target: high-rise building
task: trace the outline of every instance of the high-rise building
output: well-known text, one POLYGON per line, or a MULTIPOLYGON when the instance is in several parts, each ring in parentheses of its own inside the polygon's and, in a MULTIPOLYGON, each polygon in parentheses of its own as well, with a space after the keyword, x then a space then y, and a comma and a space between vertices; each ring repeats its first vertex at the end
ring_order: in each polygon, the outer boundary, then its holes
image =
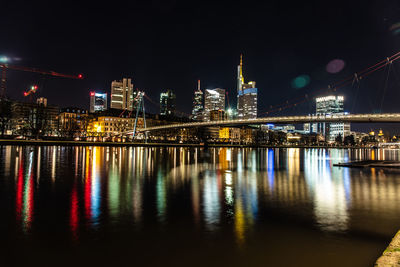
POLYGON ((203 102, 203 92, 201 91, 200 84, 200 80, 198 80, 198 89, 194 92, 194 96, 192 114, 192 119, 196 121, 201 121, 202 119, 202 114, 204 109, 203 102))
MULTIPOLYGON (((344 96, 336 96, 332 95, 328 96, 316 98, 316 115, 345 114, 344 109, 344 96)), ((345 123, 340 122, 336 123, 318 123, 312 128, 316 129, 317 133, 320 133, 324 135, 326 141, 334 141, 337 136, 341 135, 343 139, 346 136, 350 135, 350 123, 345 123)))
POLYGON ((107 93, 97 93, 93 91, 91 91, 90 94, 90 112, 93 113, 98 111, 102 111, 107 110, 107 93))
POLYGON ((110 107, 114 109, 130 110, 131 112, 134 108, 134 94, 133 85, 130 78, 123 78, 122 81, 113 81, 111 85, 111 103, 110 107))
POLYGON ((176 96, 172 91, 168 89, 160 94, 160 115, 174 115, 175 111, 175 106, 176 96))
POLYGON ((210 121, 210 112, 214 110, 225 110, 225 89, 218 88, 214 89, 205 89, 204 106, 203 117, 203 121, 210 121))
POLYGON ((240 58, 240 63, 238 66, 237 89, 237 110, 239 119, 257 119, 257 97, 258 91, 256 87, 256 84, 253 80, 248 83, 244 83, 243 69, 242 54, 240 58))

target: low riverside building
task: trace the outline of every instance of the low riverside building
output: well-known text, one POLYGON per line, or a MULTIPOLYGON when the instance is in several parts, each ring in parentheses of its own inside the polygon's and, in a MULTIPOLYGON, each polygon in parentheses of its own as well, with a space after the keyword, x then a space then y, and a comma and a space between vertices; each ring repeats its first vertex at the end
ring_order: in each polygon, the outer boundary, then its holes
POLYGON ((74 107, 68 107, 66 108, 61 108, 58 118, 58 127, 60 136, 67 137, 74 137, 75 135, 79 135, 86 130, 86 127, 88 115, 88 110, 74 107))
POLYGON ((221 142, 238 143, 240 142, 240 128, 233 128, 221 127, 219 131, 219 138, 221 142))
POLYGON ((58 131, 58 123, 59 107, 52 105, 47 105, 47 101, 42 101, 38 103, 14 102, 12 105, 12 135, 21 135, 25 137, 31 137, 36 138, 46 136, 56 136, 58 131))
MULTIPOLYGON (((109 110, 98 113, 89 117, 88 119, 86 135, 87 139, 100 140, 120 141, 119 136, 123 133, 129 131, 133 131, 134 129, 136 117, 136 113, 127 110, 123 111, 114 109, 109 109, 109 110)), ((163 116, 145 113, 145 121, 143 117, 143 114, 139 113, 136 128, 144 128, 146 123, 146 127, 185 122, 187 121, 185 120, 171 116, 168 119, 163 116)), ((167 140, 176 141, 179 135, 180 137, 186 140, 190 136, 190 132, 185 132, 173 130, 166 130, 168 131, 150 132, 148 137, 155 140, 167 140)), ((144 138, 143 134, 140 134, 135 137, 139 139, 144 138)))
MULTIPOLYGON (((129 117, 102 116, 98 116, 91 119, 88 124, 87 131, 87 137, 112 137, 117 136, 124 132, 128 131, 132 131, 134 128, 135 118, 129 117)), ((144 122, 143 118, 138 118, 137 123, 137 127, 142 128, 144 127, 144 122)))

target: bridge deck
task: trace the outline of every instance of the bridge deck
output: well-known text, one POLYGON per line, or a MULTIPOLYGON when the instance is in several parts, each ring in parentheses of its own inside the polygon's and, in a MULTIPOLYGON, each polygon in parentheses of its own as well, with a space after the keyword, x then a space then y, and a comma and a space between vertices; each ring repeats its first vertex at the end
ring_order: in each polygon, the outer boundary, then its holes
MULTIPOLYGON (((225 126, 227 127, 232 126, 255 125, 259 125, 271 123, 274 124, 288 124, 307 123, 330 122, 371 123, 400 123, 400 113, 388 113, 386 114, 365 114, 327 115, 317 115, 295 116, 267 117, 260 118, 249 120, 238 119, 234 120, 227 120, 203 122, 196 122, 173 124, 136 129, 139 132, 146 132, 169 129, 192 128, 202 127, 225 126)), ((133 131, 129 131, 122 134, 132 134, 133 131)))

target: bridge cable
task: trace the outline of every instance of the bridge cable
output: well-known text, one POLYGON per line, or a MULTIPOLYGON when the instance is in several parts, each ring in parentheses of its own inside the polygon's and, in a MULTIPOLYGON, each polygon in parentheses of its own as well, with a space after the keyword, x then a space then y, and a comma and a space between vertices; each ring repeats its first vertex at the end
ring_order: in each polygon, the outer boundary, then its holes
POLYGON ((354 75, 354 78, 352 83, 353 87, 355 83, 356 85, 355 84, 356 88, 356 91, 354 96, 353 103, 351 110, 351 113, 354 113, 355 107, 355 105, 357 101, 358 94, 360 87, 360 79, 359 81, 358 75, 356 72, 354 75))
MULTIPOLYGON (((388 65, 389 63, 400 59, 400 52, 398 52, 393 55, 357 73, 360 80, 388 65)), ((332 84, 313 92, 312 95, 316 96, 318 92, 324 91, 331 90, 335 91, 348 85, 352 83, 353 75, 338 82, 332 84)), ((285 103, 273 106, 271 105, 269 110, 265 112, 261 112, 260 114, 268 114, 277 111, 281 111, 291 107, 295 105, 289 103, 289 101, 285 101, 285 103)), ((309 95, 307 94, 303 97, 298 97, 292 100, 295 101, 300 101, 299 102, 293 104, 297 105, 306 101, 309 95), (300 99, 304 99, 301 102, 300 99)))
POLYGON ((392 64, 392 68, 394 73, 394 75, 397 81, 399 88, 400 86, 400 77, 398 72, 395 66, 395 64, 392 64))
MULTIPOLYGON (((392 66, 391 60, 388 67, 388 69, 386 77, 384 86, 383 91, 381 102, 380 109, 380 111, 382 114, 382 110, 385 96, 387 90, 389 77, 390 76, 391 64, 392 66)), ((389 62, 389 59, 388 60, 389 62)))

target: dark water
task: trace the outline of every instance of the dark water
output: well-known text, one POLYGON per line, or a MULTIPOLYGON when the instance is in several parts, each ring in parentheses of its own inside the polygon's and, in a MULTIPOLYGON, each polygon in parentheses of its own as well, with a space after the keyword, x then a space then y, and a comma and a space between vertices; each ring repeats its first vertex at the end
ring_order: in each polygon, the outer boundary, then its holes
POLYGON ((400 226, 400 171, 376 169, 353 169, 333 167, 333 163, 357 159, 399 159, 400 150, 337 150, 315 149, 240 149, 220 148, 207 150, 192 148, 116 148, 94 147, 29 147, 1 146, 0 151, 0 221, 1 249, 0 266, 353 266, 372 266, 400 226))

